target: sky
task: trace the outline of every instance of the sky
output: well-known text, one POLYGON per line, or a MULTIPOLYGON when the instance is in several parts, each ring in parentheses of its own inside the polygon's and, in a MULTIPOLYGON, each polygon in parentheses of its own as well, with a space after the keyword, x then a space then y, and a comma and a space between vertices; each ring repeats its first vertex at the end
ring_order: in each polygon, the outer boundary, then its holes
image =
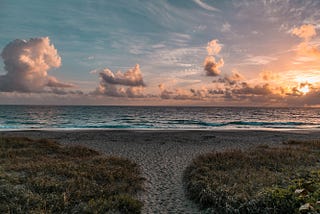
POLYGON ((320 1, 316 0, 161 0, 119 0, 115 1, 95 0, 66 0, 62 1, 22 0, 0 0, 0 49, 1 53, 0 80, 0 104, 88 105, 188 105, 211 106, 320 106, 320 1))

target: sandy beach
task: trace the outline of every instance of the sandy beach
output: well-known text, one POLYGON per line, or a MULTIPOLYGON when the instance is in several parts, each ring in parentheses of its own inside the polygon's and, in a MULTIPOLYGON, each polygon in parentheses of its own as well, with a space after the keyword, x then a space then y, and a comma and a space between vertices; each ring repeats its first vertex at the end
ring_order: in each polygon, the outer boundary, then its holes
POLYGON ((145 186, 145 192, 138 197, 144 202, 143 213, 200 213, 196 205, 185 197, 182 181, 182 175, 184 170, 193 158, 201 154, 212 151, 220 151, 228 149, 245 149, 253 146, 264 145, 281 145, 282 142, 291 139, 299 140, 316 139, 320 139, 320 132, 316 131, 284 131, 280 132, 276 131, 155 131, 125 130, 83 130, 79 131, 12 131, 0 132, 1 136, 24 136, 34 138, 46 138, 53 139, 64 145, 83 145, 97 150, 105 154, 129 158, 139 164, 146 179, 145 186))

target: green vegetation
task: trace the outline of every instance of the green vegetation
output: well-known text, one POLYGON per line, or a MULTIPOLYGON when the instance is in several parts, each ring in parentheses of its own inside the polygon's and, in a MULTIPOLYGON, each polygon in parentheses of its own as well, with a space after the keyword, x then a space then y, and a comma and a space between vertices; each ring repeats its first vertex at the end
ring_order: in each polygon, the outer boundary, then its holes
POLYGON ((228 151, 217 153, 211 153, 197 157, 187 168, 184 173, 184 182, 186 189, 187 196, 198 204, 203 209, 205 213, 320 213, 320 167, 319 163, 320 153, 320 141, 311 141, 305 142, 293 141, 289 141, 282 147, 273 148, 266 146, 262 146, 245 151, 228 151))
POLYGON ((134 163, 125 159, 114 157, 104 157, 97 152, 84 147, 63 147, 51 140, 33 140, 26 138, 16 138, 0 137, 0 213, 116 213, 140 213, 143 204, 138 200, 135 197, 139 191, 143 190, 143 181, 138 166, 134 163))

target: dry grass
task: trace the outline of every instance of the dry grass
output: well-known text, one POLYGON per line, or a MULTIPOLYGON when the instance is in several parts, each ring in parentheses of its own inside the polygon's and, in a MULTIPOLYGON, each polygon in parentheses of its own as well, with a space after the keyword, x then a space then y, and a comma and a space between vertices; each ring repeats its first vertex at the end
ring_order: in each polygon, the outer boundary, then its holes
POLYGON ((137 193, 143 189, 143 181, 138 166, 134 163, 128 160, 115 157, 106 157, 93 150, 83 147, 63 147, 54 141, 46 140, 33 140, 26 138, 14 138, 0 137, 0 213, 106 213, 110 212, 129 213, 140 213, 143 204, 135 198, 137 193))
POLYGON ((246 151, 229 151, 218 153, 211 153, 200 156, 194 160, 190 166, 185 170, 184 179, 187 195, 204 209, 208 212, 219 213, 291 213, 298 212, 299 207, 307 202, 314 203, 319 199, 320 193, 319 157, 320 141, 304 142, 288 141, 285 147, 274 148, 270 148, 266 146, 256 148, 246 151), (311 184, 316 189, 308 193, 308 197, 295 197, 294 190, 305 187, 302 186, 307 183, 311 184))

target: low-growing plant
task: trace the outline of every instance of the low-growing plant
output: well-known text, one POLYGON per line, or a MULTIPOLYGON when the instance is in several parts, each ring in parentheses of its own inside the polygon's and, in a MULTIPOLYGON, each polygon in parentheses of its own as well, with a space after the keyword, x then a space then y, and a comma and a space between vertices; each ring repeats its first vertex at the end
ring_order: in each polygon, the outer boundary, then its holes
POLYGON ((7 213, 112 213, 116 212, 121 213, 140 213, 143 203, 136 199, 137 193, 143 190, 143 184, 144 178, 142 178, 139 167, 130 160, 116 157, 106 157, 93 150, 81 146, 71 147, 64 147, 53 141, 45 139, 39 140, 34 140, 26 138, 17 138, 0 137, 0 213, 7 213))
POLYGON ((261 146, 245 151, 238 150, 221 152, 215 152, 199 156, 186 168, 183 178, 187 196, 198 204, 207 213, 283 213, 318 212, 320 191, 319 149, 320 147, 320 141, 302 142, 295 141, 285 142, 285 147, 275 147, 261 146))

